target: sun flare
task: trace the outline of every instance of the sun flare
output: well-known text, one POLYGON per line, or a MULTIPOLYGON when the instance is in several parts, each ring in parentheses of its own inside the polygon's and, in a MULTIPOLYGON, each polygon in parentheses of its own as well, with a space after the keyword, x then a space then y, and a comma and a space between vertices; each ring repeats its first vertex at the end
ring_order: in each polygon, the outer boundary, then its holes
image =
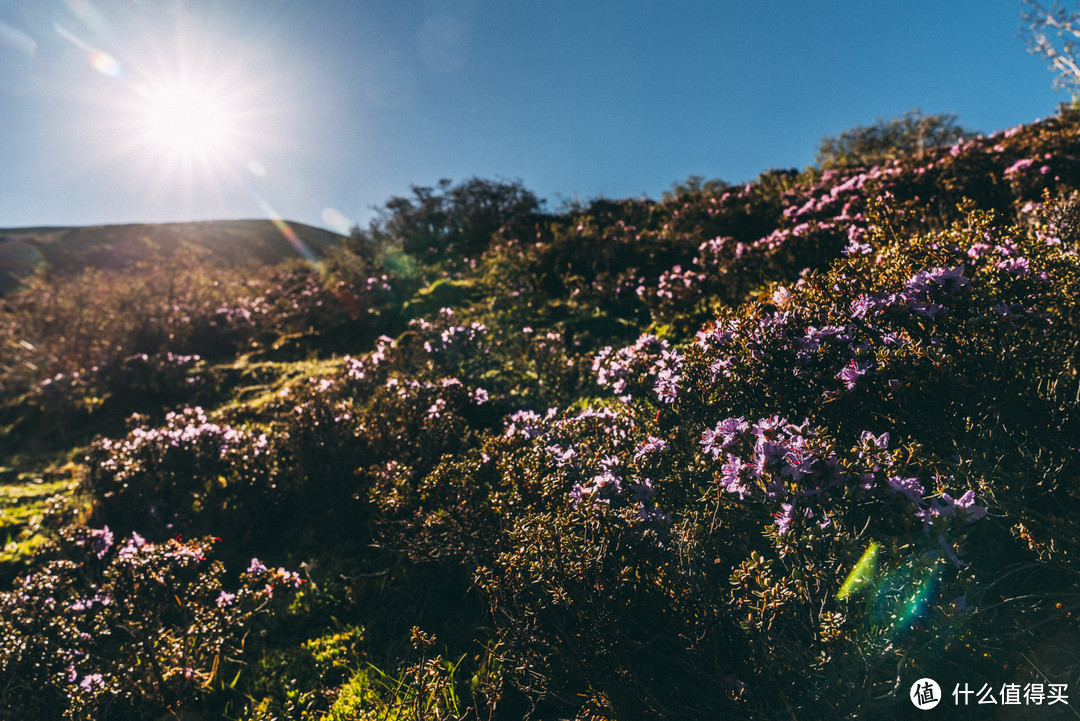
POLYGON ((231 110, 225 97, 210 87, 191 83, 173 82, 150 86, 140 95, 140 118, 144 140, 156 151, 176 160, 214 162, 236 151, 238 132, 235 115, 231 110))

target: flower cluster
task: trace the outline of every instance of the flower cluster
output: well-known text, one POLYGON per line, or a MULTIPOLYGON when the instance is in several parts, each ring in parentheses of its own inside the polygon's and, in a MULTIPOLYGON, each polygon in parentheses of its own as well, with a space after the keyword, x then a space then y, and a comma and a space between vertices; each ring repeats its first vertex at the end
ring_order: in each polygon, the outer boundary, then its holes
POLYGON ((627 391, 638 384, 651 384, 658 398, 668 403, 672 402, 677 394, 678 373, 682 364, 681 354, 672 350, 668 342, 653 335, 646 334, 640 336, 634 344, 615 350, 609 346, 601 350, 593 359, 592 368, 601 387, 609 388, 623 399, 628 401, 631 396, 627 391))
POLYGON ((288 600, 302 580, 295 572, 252 565, 232 590, 224 588, 225 569, 221 562, 209 559, 215 542, 208 538, 184 542, 174 539, 152 544, 135 532, 116 543, 108 528, 92 529, 65 528, 53 558, 18 580, 13 591, 0 591, 0 676, 5 682, 5 710, 44 713, 51 717, 98 717, 106 712, 140 716, 164 705, 196 711, 205 708, 212 681, 223 679, 233 662, 225 662, 225 655, 238 660, 243 656, 246 635, 270 610, 276 592, 278 604, 288 600))
POLYGON ((42 545, 0 597, 0 688, 25 718, 182 715, 255 717, 452 715, 448 705, 472 691, 476 717, 490 716, 514 686, 543 714, 654 718, 859 716, 889 700, 898 664, 922 662, 929 647, 946 663, 993 674, 1031 651, 1025 625, 1068 626, 1054 604, 1071 592, 1080 548, 1068 530, 1080 516, 1068 482, 1077 457, 1077 212, 1066 191, 1079 182, 1080 114, 863 167, 770 172, 743 187, 691 184, 661 201, 600 199, 557 213, 515 217, 482 237, 468 237, 485 202, 419 189, 319 267, 296 264, 261 271, 243 283, 209 271, 160 302, 107 277, 112 306, 86 293, 92 316, 40 298, 3 301, 3 337, 20 338, 18 320, 37 325, 25 340, 2 343, 0 424, 26 438, 42 428, 79 429, 61 410, 79 405, 86 428, 105 436, 69 474, 89 501, 73 531, 13 499, 12 547, 39 533, 42 545), (446 694, 425 697, 419 670, 375 689, 373 669, 399 663, 401 620, 418 617, 463 631, 439 651, 463 660, 449 670, 425 660, 446 694), (325 642, 307 635, 327 619, 378 624, 379 633, 359 634, 331 673, 306 651, 325 642), (306 640, 270 649, 250 628, 255 615, 288 597, 303 594, 284 617, 306 640), (1012 579, 1031 589, 1022 612, 1004 593, 1012 579), (80 333, 92 317, 110 331, 99 346, 80 333), (270 558, 305 559, 304 578, 270 558), (982 633, 1001 658, 971 653, 982 633), (216 553, 240 565, 228 576, 212 560, 216 553), (126 319, 117 308, 156 308, 126 319), (1053 563, 1062 578, 1030 571, 1053 563), (93 348, 68 365, 80 342, 93 348), (181 541, 214 532, 223 540, 181 541), (442 259, 436 248, 465 249, 442 259))
MULTIPOLYGON (((843 458, 825 441, 820 431, 806 422, 796 425, 783 418, 772 416, 750 423, 742 417, 725 419, 703 432, 700 444, 703 452, 722 464, 717 482, 724 493, 735 494, 740 500, 757 496, 781 508, 773 514, 779 535, 787 534, 796 520, 813 519, 820 530, 831 524, 829 497, 850 495, 850 488, 867 495, 883 494, 900 497, 914 508, 913 513, 945 548, 950 519, 970 523, 985 515, 985 508, 975 504, 974 492, 969 490, 957 501, 944 491, 939 497, 924 498, 925 489, 917 478, 891 475, 895 459, 888 453, 889 433, 875 435, 868 431, 862 432, 855 458, 843 458)), ((950 552, 950 557, 959 565, 959 560, 950 552)))

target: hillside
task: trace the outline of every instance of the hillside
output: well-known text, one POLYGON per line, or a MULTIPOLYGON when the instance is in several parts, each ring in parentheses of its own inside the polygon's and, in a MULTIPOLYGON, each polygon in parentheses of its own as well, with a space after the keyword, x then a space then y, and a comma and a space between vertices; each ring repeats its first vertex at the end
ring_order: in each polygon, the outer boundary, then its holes
POLYGON ((743 186, 690 183, 664 200, 600 198, 550 213, 521 184, 471 180, 390 199, 379 219, 346 239, 300 233, 323 262, 296 260, 261 222, 20 232, 64 273, 44 273, 0 302, 1 533, 9 537, 0 560, 0 718, 409 719, 907 719, 914 710, 907 693, 919 678, 939 681, 944 707, 960 705, 953 687, 1039 705, 1039 719, 1072 715, 1076 673, 1080 482, 1080 113, 1065 110, 1051 119, 870 165, 769 171, 743 186), (187 245, 214 253, 163 251, 187 245))
MULTIPOLYGON (((47 266, 61 272, 77 271, 87 268, 121 268, 160 256, 168 257, 186 249, 204 250, 213 253, 215 260, 235 264, 272 264, 303 255, 272 221, 263 219, 152 224, 134 224, 76 227, 0 228, 0 244, 17 243, 28 245, 37 251, 47 266)), ((322 256, 328 249, 340 246, 344 238, 330 231, 292 222, 288 225, 300 242, 316 256, 322 256)))

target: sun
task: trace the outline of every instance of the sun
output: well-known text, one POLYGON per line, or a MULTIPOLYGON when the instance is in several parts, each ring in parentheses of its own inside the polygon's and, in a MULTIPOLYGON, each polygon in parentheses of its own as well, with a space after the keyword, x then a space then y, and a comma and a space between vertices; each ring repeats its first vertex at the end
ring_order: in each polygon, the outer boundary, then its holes
POLYGON ((183 81, 163 81, 145 86, 139 94, 138 115, 141 140, 156 152, 173 161, 215 163, 237 152, 240 135, 237 113, 231 108, 226 95, 209 85, 183 81))
POLYGON ((180 12, 163 27, 153 23, 133 26, 132 33, 119 39, 112 63, 98 62, 92 66, 110 80, 86 87, 86 95, 98 108, 92 129, 87 124, 87 152, 120 175, 123 190, 149 203, 223 208, 237 198, 249 198, 266 184, 261 178, 273 171, 282 151, 291 149, 296 137, 295 106, 285 101, 298 78, 294 70, 275 64, 275 48, 258 40, 248 41, 220 35, 216 29, 180 12))

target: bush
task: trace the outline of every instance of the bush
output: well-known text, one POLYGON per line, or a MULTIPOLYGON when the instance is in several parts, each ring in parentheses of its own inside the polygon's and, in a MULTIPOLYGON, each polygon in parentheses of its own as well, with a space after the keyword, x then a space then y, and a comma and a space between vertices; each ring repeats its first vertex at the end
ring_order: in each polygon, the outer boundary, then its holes
POLYGON ((236 582, 230 583, 221 562, 208 560, 215 542, 210 538, 150 543, 136 533, 118 538, 107 528, 66 527, 44 563, 17 579, 12 590, 0 593, 0 680, 3 690, 1 717, 10 719, 33 718, 95 719, 144 717, 167 709, 174 713, 220 713, 230 696, 229 683, 241 670, 239 664, 249 633, 259 627, 259 619, 272 614, 302 581, 294 572, 267 569, 255 559, 236 582))
POLYGON ((820 168, 827 169, 849 166, 874 166, 903 157, 920 157, 930 148, 952 145, 972 134, 956 124, 957 116, 950 114, 923 115, 917 108, 899 117, 887 121, 879 119, 873 126, 858 126, 835 136, 827 136, 822 140, 818 150, 816 161, 820 168))
MULTIPOLYGON (((162 673, 170 681, 87 701, 86 714, 157 715, 185 711, 247 718, 902 718, 903 689, 922 676, 996 686, 1037 667, 1044 683, 1068 680, 1069 652, 1048 653, 1079 637, 1073 614, 1078 529, 1077 114, 905 155, 873 167, 770 172, 741 188, 694 186, 662 201, 607 200, 515 217, 481 240, 469 261, 403 250, 401 237, 357 234, 354 252, 312 267, 273 268, 186 330, 172 309, 109 321, 98 370, 10 398, 55 392, 49 412, 67 430, 63 412, 102 397, 88 423, 112 405, 177 405, 133 418, 126 432, 101 429, 78 473, 85 477, 86 509, 68 509, 81 522, 30 562, 5 599, 37 583, 64 590, 69 621, 43 599, 18 619, 31 624, 79 623, 95 614, 117 614, 117 601, 96 600, 136 531, 162 560, 137 582, 152 591, 177 537, 219 536, 214 557, 240 569, 252 555, 300 567, 311 581, 288 607, 262 617, 269 641, 249 636, 251 654, 233 692, 214 679, 179 701, 177 674, 162 673), (215 357, 175 361, 192 354, 203 332, 235 343, 215 357), (185 351, 155 335, 155 322, 167 323, 185 351), (203 387, 204 411, 184 392, 203 387)), ((18 707, 55 715, 77 708, 63 655, 40 693, 18 683, 18 707)), ((197 607, 249 582, 200 562, 189 569, 197 607)), ((399 219, 446 223, 452 187, 403 202, 399 219)), ((74 304, 21 306, 31 328, 50 307, 78 327, 74 304)), ((21 680, 44 661, 10 656, 21 680)), ((119 616, 100 616, 113 641, 124 635, 119 616)), ((76 665, 76 687, 99 667, 76 665)), ((25 362, 4 379, 31 378, 25 362)))

